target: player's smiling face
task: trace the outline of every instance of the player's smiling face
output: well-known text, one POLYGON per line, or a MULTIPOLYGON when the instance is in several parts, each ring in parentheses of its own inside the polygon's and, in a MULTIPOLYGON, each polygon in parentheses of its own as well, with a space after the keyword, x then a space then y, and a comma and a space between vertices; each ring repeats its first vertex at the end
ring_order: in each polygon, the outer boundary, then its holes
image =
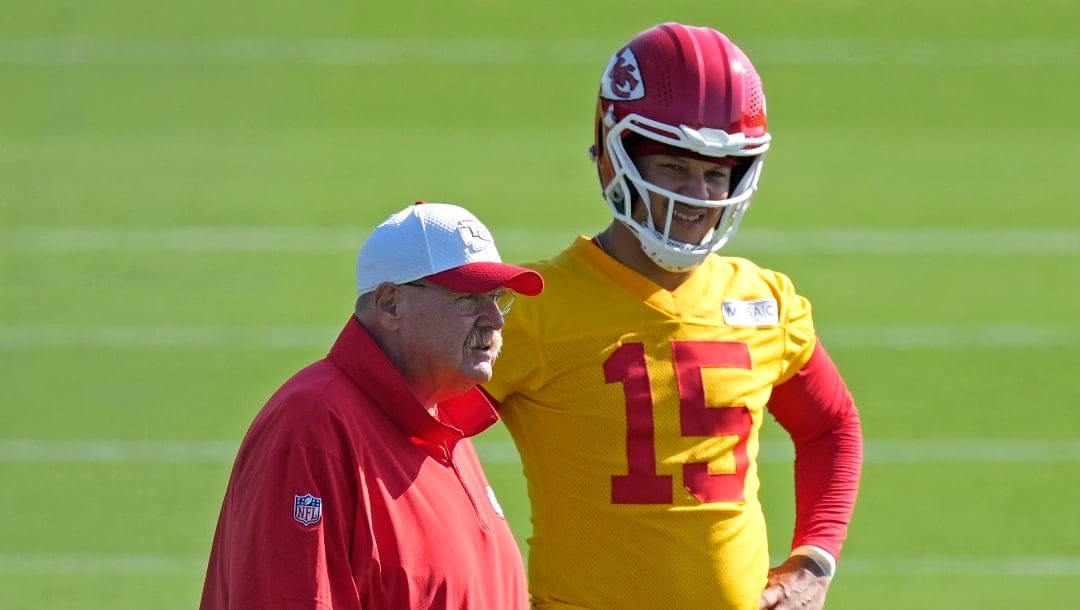
MULTIPOLYGON (((647 181, 657 186, 690 198, 710 200, 719 200, 727 198, 730 192, 732 168, 726 164, 673 155, 656 154, 638 157, 635 161, 640 174, 647 181)), ((722 212, 722 208, 709 208, 677 203, 674 210, 670 238, 686 243, 699 244, 716 224, 722 212)), ((650 193, 650 209, 654 224, 659 232, 663 232, 667 215, 668 199, 655 193, 650 193)), ((634 216, 644 214, 639 207, 634 216)))

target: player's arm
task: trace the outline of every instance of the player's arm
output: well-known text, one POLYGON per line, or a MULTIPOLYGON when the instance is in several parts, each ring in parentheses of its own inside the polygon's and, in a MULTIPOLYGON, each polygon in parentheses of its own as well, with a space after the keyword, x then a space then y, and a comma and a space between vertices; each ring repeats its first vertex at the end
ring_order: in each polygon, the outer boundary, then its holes
POLYGON ((809 360, 793 377, 774 388, 768 408, 778 422, 791 436, 795 450, 795 485, 796 517, 794 538, 792 544, 793 554, 812 557, 831 575, 846 535, 856 499, 861 471, 863 444, 860 420, 854 402, 836 366, 818 341, 809 360))

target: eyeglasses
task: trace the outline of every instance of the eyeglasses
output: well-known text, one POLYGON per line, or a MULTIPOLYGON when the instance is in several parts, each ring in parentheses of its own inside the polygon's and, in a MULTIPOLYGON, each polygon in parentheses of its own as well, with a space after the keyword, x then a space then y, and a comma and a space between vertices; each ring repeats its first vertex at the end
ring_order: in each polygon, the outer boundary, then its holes
POLYGON ((515 294, 512 290, 500 289, 489 293, 469 294, 453 291, 440 286, 416 282, 407 282, 399 285, 436 289, 453 296, 452 305, 460 315, 479 315, 487 305, 494 303, 503 316, 509 312, 515 299, 515 294))

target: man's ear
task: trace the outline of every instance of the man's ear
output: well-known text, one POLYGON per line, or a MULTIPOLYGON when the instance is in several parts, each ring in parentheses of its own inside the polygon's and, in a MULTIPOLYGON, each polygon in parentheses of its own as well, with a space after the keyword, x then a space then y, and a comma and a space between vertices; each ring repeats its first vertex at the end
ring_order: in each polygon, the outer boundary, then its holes
POLYGON ((375 319, 378 324, 388 330, 397 330, 402 322, 401 300, 403 292, 399 286, 392 284, 387 283, 379 285, 372 296, 372 306, 375 319))

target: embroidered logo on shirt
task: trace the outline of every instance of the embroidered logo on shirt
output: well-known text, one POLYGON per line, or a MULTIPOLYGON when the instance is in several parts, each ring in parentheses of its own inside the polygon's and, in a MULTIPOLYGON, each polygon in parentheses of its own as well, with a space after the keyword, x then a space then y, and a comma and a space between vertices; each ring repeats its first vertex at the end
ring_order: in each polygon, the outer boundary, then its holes
POLYGON ((490 485, 485 485, 486 492, 490 503, 493 509, 497 515, 501 518, 505 519, 503 511, 497 499, 494 491, 490 485))
POLYGON ((309 493, 303 496, 295 495, 294 509, 293 518, 299 523, 305 526, 315 524, 321 520, 322 499, 309 493))
POLYGON ((722 312, 724 320, 729 326, 736 327, 772 326, 778 325, 778 306, 775 299, 762 299, 751 301, 723 301, 722 306, 722 312))

